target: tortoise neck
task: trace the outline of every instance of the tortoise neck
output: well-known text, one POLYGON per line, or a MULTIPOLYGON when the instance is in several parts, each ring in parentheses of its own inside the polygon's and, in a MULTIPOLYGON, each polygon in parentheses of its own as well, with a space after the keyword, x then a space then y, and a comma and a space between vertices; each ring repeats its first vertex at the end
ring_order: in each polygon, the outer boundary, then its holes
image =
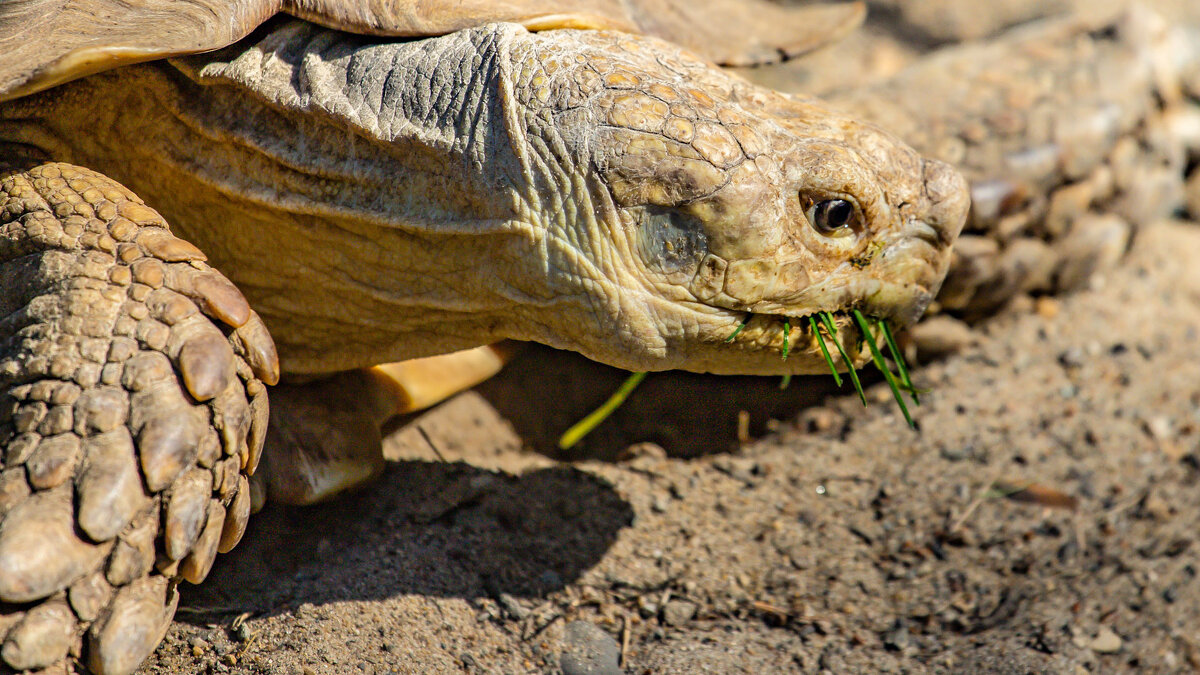
POLYGON ((526 130, 512 130, 516 115, 505 40, 520 27, 495 25, 424 41, 387 42, 330 31, 295 20, 227 49, 205 55, 120 69, 0 106, 0 140, 31 145, 53 158, 95 168, 126 184, 167 218, 175 232, 199 246, 244 292, 276 337, 284 370, 293 373, 329 372, 480 345, 508 337, 525 337, 525 309, 553 301, 547 276, 525 270, 523 261, 535 259, 546 235, 528 201, 532 161, 525 156, 526 130))

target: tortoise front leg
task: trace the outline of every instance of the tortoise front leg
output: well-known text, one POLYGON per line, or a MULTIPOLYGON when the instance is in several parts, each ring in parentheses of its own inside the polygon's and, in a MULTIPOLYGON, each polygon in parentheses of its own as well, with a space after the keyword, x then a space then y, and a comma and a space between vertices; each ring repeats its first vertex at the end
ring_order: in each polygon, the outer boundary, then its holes
POLYGON ((262 479, 267 500, 295 504, 316 503, 371 480, 383 470, 381 427, 391 417, 428 408, 495 375, 517 350, 519 343, 499 343, 447 354, 380 365, 370 369, 349 371, 312 382, 280 385, 271 394, 271 415, 263 467, 256 480, 262 479))
POLYGON ((173 236, 160 216, 124 187, 96 172, 65 164, 49 163, 0 168, 0 660, 17 671, 59 667, 73 657, 102 675, 132 672, 159 642, 175 611, 180 578, 196 583, 206 577, 217 552, 231 550, 243 533, 250 508, 248 476, 255 471, 267 423, 266 386, 279 378, 274 344, 238 289, 204 262, 203 252, 173 236))

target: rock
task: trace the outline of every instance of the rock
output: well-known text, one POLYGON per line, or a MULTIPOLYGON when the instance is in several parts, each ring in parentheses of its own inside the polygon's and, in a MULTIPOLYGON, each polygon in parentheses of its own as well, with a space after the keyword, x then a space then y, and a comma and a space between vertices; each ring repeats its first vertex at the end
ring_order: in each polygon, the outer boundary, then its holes
POLYGON ((1119 216, 1108 214, 1083 217, 1076 221, 1069 234, 1055 246, 1061 255, 1061 265, 1057 271, 1057 284, 1059 292, 1081 289, 1095 274, 1106 272, 1116 265, 1128 248, 1131 235, 1131 226, 1119 216))
POLYGON ((189 640, 189 644, 191 647, 193 656, 197 658, 201 657, 210 648, 210 644, 202 638, 196 635, 189 640))
POLYGON ((1116 653, 1121 649, 1123 642, 1121 638, 1113 631, 1107 627, 1101 627, 1097 634, 1089 644, 1090 649, 1098 653, 1116 653))
POLYGON ((1055 319, 1061 311, 1061 303, 1052 297, 1044 296, 1038 298, 1035 303, 1035 310, 1038 315, 1044 319, 1051 320, 1055 319))
POLYGON ((902 651, 908 647, 910 643, 910 634, 906 622, 902 619, 896 619, 892 625, 882 636, 883 643, 886 648, 893 651, 902 651))
POLYGON ((516 598, 507 593, 500 593, 497 599, 499 603, 504 609, 509 616, 516 620, 522 620, 528 616, 528 610, 520 604, 516 598))
POLYGON ((913 327, 911 333, 917 348, 919 362, 926 362, 953 354, 972 344, 978 340, 977 334, 965 323, 957 319, 944 315, 938 315, 923 321, 913 327))
POLYGON ((585 621, 575 621, 565 626, 560 663, 564 675, 623 675, 619 665, 620 647, 612 637, 596 626, 585 621))
POLYGON ((672 626, 682 626, 691 620, 695 615, 697 610, 696 605, 690 602, 682 600, 672 600, 667 603, 663 609, 663 619, 666 624, 672 626))
POLYGON ((962 235, 954 247, 951 269, 943 283, 938 299, 944 308, 952 310, 966 308, 970 303, 977 289, 994 278, 998 268, 999 246, 994 239, 971 235, 962 235))

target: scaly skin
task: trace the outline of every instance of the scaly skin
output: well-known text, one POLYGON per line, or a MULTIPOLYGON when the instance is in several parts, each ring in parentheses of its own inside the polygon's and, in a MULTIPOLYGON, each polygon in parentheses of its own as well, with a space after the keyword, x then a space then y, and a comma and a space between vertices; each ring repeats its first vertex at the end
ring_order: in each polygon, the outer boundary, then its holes
MULTIPOLYGON (((924 160, 883 131, 852 121, 861 115, 900 132, 926 153, 964 164, 978 197, 970 239, 941 298, 942 307, 981 312, 1017 292, 1064 285, 1077 262, 1125 244, 1127 223, 1085 228, 1092 204, 1124 202, 1132 222, 1171 202, 1143 186, 1179 184, 1181 143, 1171 91, 1191 62, 1160 27, 1126 21, 1114 30, 1083 23, 948 52, 877 88, 837 96, 845 114, 748 85, 657 41, 605 33, 553 32, 532 36, 515 27, 489 26, 422 43, 382 44, 293 24, 218 54, 119 70, 0 107, 0 141, 29 155, 87 164, 134 187, 239 285, 276 334, 288 373, 310 377, 342 372, 319 387, 359 387, 353 368, 515 337, 567 347, 630 369, 685 368, 723 372, 815 372, 825 367, 811 336, 796 328, 789 361, 780 360, 783 318, 854 307, 904 323, 915 318, 935 294, 966 207, 961 180, 943 164, 924 160), (862 221, 851 237, 824 237, 811 228, 799 197, 853 200, 862 221), (748 314, 752 317, 733 345, 724 341, 748 314), (1083 82, 1063 101, 1061 83, 1083 82)), ((231 545, 244 526, 264 403, 259 378, 273 379, 266 334, 232 287, 199 261, 200 251, 166 235, 163 221, 114 183, 77 167, 44 164, 5 178, 3 334, 0 495, 0 601, 1 658, 14 668, 39 667, 75 654, 101 673, 128 672, 152 647, 172 611, 175 580, 202 578, 216 549, 231 545), (139 372, 160 376, 147 396, 139 372)), ((314 404, 313 389, 287 390, 289 421, 274 453, 283 469, 329 450, 319 431, 368 452, 369 474, 378 441, 375 401, 330 412, 314 404)))
POLYGON ((250 507, 248 477, 257 465, 266 424, 266 382, 278 378, 273 348, 264 328, 235 287, 206 265, 197 248, 171 235, 158 214, 110 178, 66 164, 0 166, 0 387, 0 438, 5 448, 0 476, 0 623, 7 635, 0 652, 3 663, 17 669, 38 669, 80 654, 97 673, 129 672, 149 653, 174 613, 176 579, 203 580, 217 551, 233 548, 244 530, 250 507))

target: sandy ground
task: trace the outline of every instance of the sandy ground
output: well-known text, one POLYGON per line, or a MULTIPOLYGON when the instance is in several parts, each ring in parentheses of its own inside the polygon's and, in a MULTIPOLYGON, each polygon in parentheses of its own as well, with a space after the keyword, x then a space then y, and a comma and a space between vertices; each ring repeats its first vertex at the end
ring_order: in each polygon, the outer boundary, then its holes
POLYGON ((743 673, 808 672, 1166 673, 1200 669, 1200 553, 1194 527, 1200 519, 1200 339, 1200 269, 1185 251, 1200 251, 1200 228, 1172 222, 1142 231, 1125 265, 1083 292, 1061 299, 1021 302, 980 327, 978 345, 917 371, 917 383, 930 391, 916 410, 917 431, 906 429, 882 383, 869 389, 869 408, 817 378, 778 392, 776 380, 658 374, 573 459, 533 450, 611 392, 623 374, 567 354, 531 349, 498 379, 404 424, 388 441, 392 463, 383 479, 359 494, 316 508, 269 508, 256 518, 239 550, 221 557, 208 583, 186 588, 177 621, 143 673, 743 673), (737 442, 739 411, 759 438, 737 442), (1074 510, 1050 505, 1065 498, 1078 503, 1074 510))

